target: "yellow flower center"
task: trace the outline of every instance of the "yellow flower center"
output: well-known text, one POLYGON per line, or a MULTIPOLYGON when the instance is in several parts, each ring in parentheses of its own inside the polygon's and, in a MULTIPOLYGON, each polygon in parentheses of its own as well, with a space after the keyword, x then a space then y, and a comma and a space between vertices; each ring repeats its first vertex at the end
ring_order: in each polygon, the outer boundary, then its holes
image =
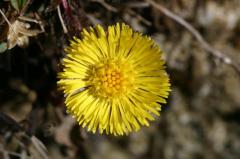
POLYGON ((106 61, 108 62, 103 62, 99 64, 94 67, 93 68, 88 79, 89 84, 91 87, 91 89, 96 95, 104 97, 113 97, 118 96, 122 94, 126 94, 133 86, 133 80, 134 82, 133 76, 133 72, 130 65, 125 62, 121 61, 111 60, 106 61))

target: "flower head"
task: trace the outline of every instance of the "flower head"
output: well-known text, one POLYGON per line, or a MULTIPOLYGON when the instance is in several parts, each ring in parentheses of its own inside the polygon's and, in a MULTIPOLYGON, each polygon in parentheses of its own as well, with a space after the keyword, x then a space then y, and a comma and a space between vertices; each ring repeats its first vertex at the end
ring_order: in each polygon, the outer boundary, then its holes
POLYGON ((67 57, 63 59, 64 70, 58 74, 60 79, 58 82, 59 88, 64 91, 66 98, 65 102, 67 107, 67 111, 74 116, 82 127, 87 126, 89 131, 94 133, 98 130, 103 133, 118 135, 128 134, 129 132, 139 130, 141 125, 149 126, 149 121, 154 120, 154 114, 158 116, 161 109, 160 103, 165 103, 170 91, 169 77, 164 69, 164 62, 161 57, 162 53, 160 49, 151 38, 142 35, 138 32, 134 32, 128 25, 122 24, 117 24, 114 26, 109 26, 106 32, 99 24, 94 28, 90 28, 88 32, 84 28, 81 34, 81 39, 75 38, 71 42, 70 46, 66 48, 67 57))

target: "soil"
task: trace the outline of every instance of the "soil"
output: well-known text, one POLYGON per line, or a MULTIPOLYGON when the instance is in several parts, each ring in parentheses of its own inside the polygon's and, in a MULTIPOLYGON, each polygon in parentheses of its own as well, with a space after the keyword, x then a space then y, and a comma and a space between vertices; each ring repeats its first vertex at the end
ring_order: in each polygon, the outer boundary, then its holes
MULTIPOLYGON (((39 23, 22 21, 31 24, 30 30, 38 31, 44 28, 42 32, 28 37, 30 41, 23 46, 17 45, 11 49, 7 49, 9 27, 4 18, 0 15, 0 123, 0 158, 7 159, 26 158, 43 159, 41 158, 64 159, 162 159, 240 159, 240 72, 228 62, 208 52, 188 29, 164 14, 148 0, 144 1, 108 0, 50 0, 26 0, 24 4, 17 10, 10 1, 0 1, 0 7, 12 25, 18 19, 20 15, 34 19, 39 23), (90 133, 80 127, 72 117, 66 114, 63 93, 57 90, 57 73, 61 68, 60 63, 65 54, 64 49, 69 43, 73 36, 79 36, 83 28, 100 24, 106 27, 117 22, 124 22, 134 29, 152 37, 160 46, 163 51, 166 62, 167 71, 171 79, 172 91, 167 103, 163 105, 160 117, 148 127, 143 127, 138 133, 131 133, 127 136, 117 137, 90 133), (64 32, 62 25, 66 26, 67 32, 64 32), (62 13, 58 14, 58 6, 62 13), (63 21, 61 24, 60 17, 63 21)), ((155 1, 185 20, 200 33, 210 46, 220 51, 225 56, 235 63, 240 64, 240 0, 157 0, 155 1)))

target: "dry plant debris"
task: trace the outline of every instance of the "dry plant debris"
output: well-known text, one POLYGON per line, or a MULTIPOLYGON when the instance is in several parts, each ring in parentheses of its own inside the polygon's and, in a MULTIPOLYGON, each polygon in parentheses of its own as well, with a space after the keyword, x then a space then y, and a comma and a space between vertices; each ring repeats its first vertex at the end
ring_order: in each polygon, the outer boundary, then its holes
POLYGON ((7 40, 8 49, 10 50, 11 49, 17 45, 20 47, 24 48, 28 46, 29 42, 29 37, 34 37, 38 35, 40 33, 44 32, 44 28, 41 21, 31 18, 23 16, 19 16, 13 23, 10 23, 8 19, 6 17, 4 13, 3 13, 1 9, 0 12, 8 24, 9 26, 7 40), (31 26, 30 22, 38 24, 40 27, 40 29, 32 29, 31 26))
POLYGON ((54 159, 74 159, 78 158, 91 159, 110 159, 114 158, 129 159, 135 158, 140 159, 171 159, 176 158, 180 159, 197 158, 238 159, 240 147, 240 96, 239 92, 240 88, 239 64, 240 60, 240 0, 234 0, 146 0, 142 1, 110 0, 46 0, 42 1, 34 0, 0 0, 0 8, 6 17, 0 16, 0 113, 0 158, 9 159, 45 158, 54 159), (161 116, 157 121, 151 123, 150 127, 141 129, 139 133, 132 133, 126 137, 115 137, 89 133, 75 122, 66 112, 63 95, 57 89, 57 72, 63 69, 59 64, 66 55, 63 49, 69 45, 69 41, 74 36, 82 38, 79 34, 83 28, 100 24, 105 27, 118 22, 123 22, 130 25, 133 29, 152 37, 161 47, 164 52, 163 56, 166 61, 167 71, 171 78, 172 90, 167 106, 163 106, 161 116), (32 41, 24 48, 19 47, 15 41, 11 43, 16 46, 8 50, 9 26, 14 24, 18 33, 17 38, 24 36, 32 41), (31 17, 34 21, 22 19, 17 17, 31 17), (10 25, 6 23, 7 18, 10 25), (20 33, 22 29, 25 34, 20 33), (44 30, 43 34, 38 33, 44 30))

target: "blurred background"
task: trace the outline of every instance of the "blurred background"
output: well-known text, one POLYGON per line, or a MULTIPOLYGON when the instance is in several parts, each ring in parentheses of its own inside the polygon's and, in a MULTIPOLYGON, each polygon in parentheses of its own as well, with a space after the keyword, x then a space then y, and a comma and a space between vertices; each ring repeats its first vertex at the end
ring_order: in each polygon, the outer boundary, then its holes
POLYGON ((240 159, 240 69, 238 65, 240 61, 240 0, 169 0, 143 1, 111 0, 44 0, 40 1, 34 0, 1 0, 0 5, 1 12, 0 19, 0 158, 7 159, 25 159, 29 158, 40 159, 44 158, 59 159, 189 159, 240 159), (100 24, 106 27, 117 22, 125 22, 137 30, 152 37, 160 46, 164 52, 164 56, 172 85, 172 91, 167 104, 163 106, 163 110, 160 117, 148 127, 143 127, 138 133, 132 133, 128 136, 118 137, 88 133, 85 129, 81 128, 71 116, 66 115, 63 95, 56 88, 56 74, 61 69, 59 65, 65 54, 63 48, 68 45, 73 35, 78 36, 82 28, 92 25, 100 24), (221 51, 221 55, 228 58, 226 60, 207 51, 188 29, 159 9, 159 5, 176 14, 178 18, 183 18, 204 37, 210 46, 221 51), (14 28, 9 30, 9 26, 14 28))

